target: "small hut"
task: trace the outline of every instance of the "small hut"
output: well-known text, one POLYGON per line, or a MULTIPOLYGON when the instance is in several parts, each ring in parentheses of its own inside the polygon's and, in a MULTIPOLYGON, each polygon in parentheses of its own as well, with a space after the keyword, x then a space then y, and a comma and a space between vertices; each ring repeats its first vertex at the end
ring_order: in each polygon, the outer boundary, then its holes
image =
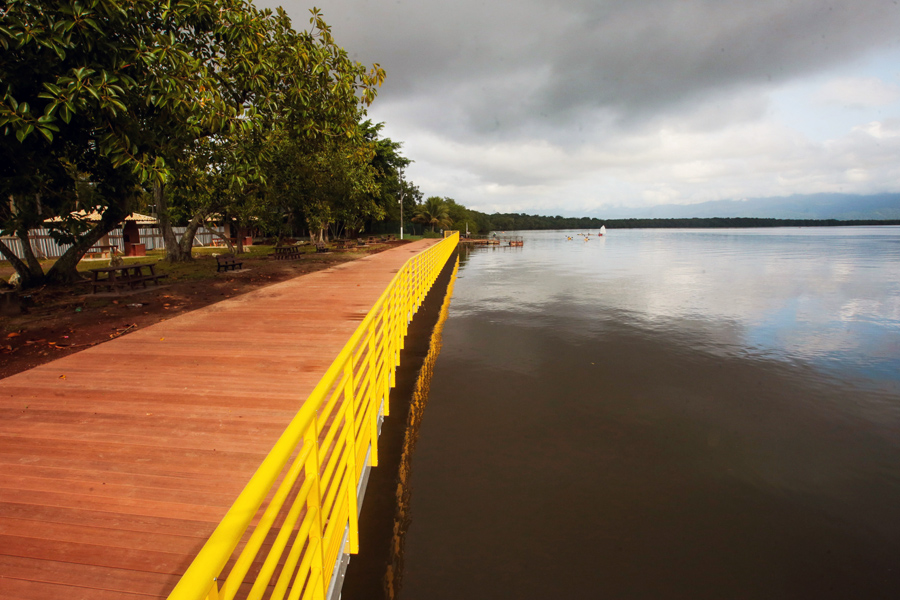
MULTIPOLYGON (((124 254, 124 256, 146 256, 146 244, 141 242, 140 227, 155 226, 159 222, 153 217, 137 213, 131 213, 124 220, 121 230, 121 248, 118 242, 118 235, 108 234, 104 236, 88 251, 87 255, 109 256, 113 249, 124 254)), ((71 214, 75 218, 92 223, 99 222, 102 216, 97 210, 89 212, 81 210, 71 214)), ((45 220, 45 224, 63 221, 58 217, 45 220)))

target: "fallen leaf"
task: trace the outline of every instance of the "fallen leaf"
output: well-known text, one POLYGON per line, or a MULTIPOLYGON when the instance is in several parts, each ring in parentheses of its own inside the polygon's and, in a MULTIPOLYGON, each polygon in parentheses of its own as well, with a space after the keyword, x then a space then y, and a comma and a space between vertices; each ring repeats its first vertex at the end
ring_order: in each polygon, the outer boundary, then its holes
POLYGON ((21 334, 17 332, 12 332, 7 335, 7 338, 10 338, 19 337, 21 334))
POLYGON ((66 375, 64 374, 59 377, 61 379, 66 379, 66 375))
POLYGON ((163 336, 161 339, 160 337, 160 341, 164 341, 165 339, 163 336))

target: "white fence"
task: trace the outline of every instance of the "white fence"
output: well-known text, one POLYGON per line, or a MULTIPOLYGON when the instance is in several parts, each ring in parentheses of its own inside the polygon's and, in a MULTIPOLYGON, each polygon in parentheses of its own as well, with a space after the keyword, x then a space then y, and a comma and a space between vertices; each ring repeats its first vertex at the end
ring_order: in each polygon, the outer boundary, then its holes
MULTIPOLYGON (((49 231, 44 228, 39 228, 28 231, 32 247, 38 257, 59 258, 72 244, 59 244, 49 235, 49 231)), ((139 227, 140 237, 140 243, 145 244, 146 250, 150 250, 164 247, 164 241, 161 233, 157 227, 139 227)), ((194 237, 194 246, 210 246, 215 236, 207 230, 201 229, 194 237)), ((13 250, 17 257, 24 258, 22 244, 18 237, 2 236, 2 241, 13 250)), ((124 250, 122 228, 116 228, 108 234, 109 244, 118 246, 119 250, 124 250)), ((173 227, 175 233, 179 238, 184 232, 187 227, 173 227)), ((223 226, 212 228, 221 234, 225 231, 223 226)))

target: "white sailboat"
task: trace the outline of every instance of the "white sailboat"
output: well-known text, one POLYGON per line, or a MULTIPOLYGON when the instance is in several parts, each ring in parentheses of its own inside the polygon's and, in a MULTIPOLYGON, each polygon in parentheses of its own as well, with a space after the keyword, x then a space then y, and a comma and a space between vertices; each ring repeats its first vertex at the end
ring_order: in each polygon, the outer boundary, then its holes
POLYGON ((601 225, 600 231, 598 234, 598 236, 604 236, 606 232, 606 229, 604 224, 602 227, 601 225))

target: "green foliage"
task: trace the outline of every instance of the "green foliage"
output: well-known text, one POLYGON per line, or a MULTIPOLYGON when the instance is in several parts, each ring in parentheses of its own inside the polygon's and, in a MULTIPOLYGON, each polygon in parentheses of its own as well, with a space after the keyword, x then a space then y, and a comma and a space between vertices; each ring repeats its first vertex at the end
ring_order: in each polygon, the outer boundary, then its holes
MULTIPOLYGON (((559 216, 545 216, 510 213, 506 214, 497 213, 489 215, 465 208, 466 218, 476 221, 477 228, 470 227, 471 232, 486 233, 494 231, 577 229, 597 229, 604 225, 610 229, 653 228, 731 228, 801 226, 888 225, 900 225, 900 221, 859 221, 775 219, 761 218, 684 218, 662 219, 601 219, 589 217, 580 217, 570 218, 559 216)), ((465 229, 454 222, 454 229, 465 229)))
POLYGON ((221 209, 246 220, 260 214, 265 178, 261 165, 273 130, 322 146, 334 139, 355 136, 361 108, 372 102, 385 72, 376 64, 370 70, 351 60, 336 43, 318 8, 311 10, 309 30, 294 31, 284 10, 260 11, 247 0, 104 0, 64 1, 7 0, 0 12, 0 196, 15 198, 14 209, 0 210, 3 231, 26 230, 55 215, 65 220, 76 207, 104 212, 104 228, 113 227, 126 215, 140 193, 154 186, 163 226, 221 209), (94 189, 89 197, 78 193, 78 182, 87 180, 94 189))
POLYGON ((496 213, 491 215, 480 213, 481 219, 479 225, 482 232, 497 230, 501 231, 508 230, 534 230, 557 229, 597 229, 607 222, 599 219, 585 217, 577 218, 570 218, 559 216, 545 216, 509 213, 505 214, 496 213))
POLYGON ((450 227, 452 221, 449 215, 448 205, 444 198, 433 196, 426 199, 421 205, 417 206, 415 213, 412 219, 413 222, 421 223, 431 227, 432 233, 437 228, 445 229, 450 227))
POLYGON ((884 225, 900 225, 900 220, 848 220, 844 221, 833 219, 785 219, 763 218, 670 218, 668 219, 617 219, 605 221, 606 226, 611 229, 652 228, 749 228, 774 227, 847 226, 884 225))

